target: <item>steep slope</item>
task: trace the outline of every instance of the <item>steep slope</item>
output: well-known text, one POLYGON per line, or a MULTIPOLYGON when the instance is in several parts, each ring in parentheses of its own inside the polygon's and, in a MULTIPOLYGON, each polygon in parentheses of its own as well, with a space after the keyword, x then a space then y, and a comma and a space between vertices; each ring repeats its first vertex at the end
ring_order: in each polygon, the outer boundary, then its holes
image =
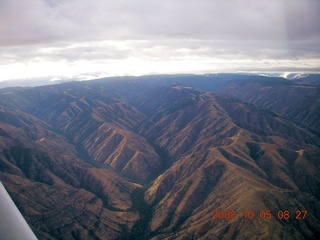
POLYGON ((55 107, 56 101, 53 101, 40 108, 44 110, 35 113, 39 116, 45 116, 46 120, 54 125, 58 131, 69 138, 79 148, 84 150, 86 154, 94 161, 107 166, 129 178, 140 181, 150 180, 160 167, 160 160, 154 150, 143 137, 134 134, 131 130, 146 117, 132 106, 122 101, 109 104, 100 100, 96 100, 80 97, 76 97, 62 105, 59 110, 55 107), (50 114, 46 114, 47 110, 50 114))
POLYGON ((288 84, 276 84, 266 81, 262 83, 258 82, 249 82, 245 84, 237 83, 233 83, 222 88, 217 91, 220 94, 237 98, 243 101, 252 103, 262 108, 268 109, 276 113, 305 126, 319 134, 320 132, 320 89, 319 85, 305 84, 294 84, 294 82, 288 80, 288 84))
POLYGON ((130 131, 144 120, 145 116, 133 106, 126 102, 119 92, 111 91, 111 88, 101 86, 90 83, 84 84, 75 83, 72 89, 70 84, 65 84, 65 88, 51 86, 47 87, 53 91, 51 92, 44 87, 33 89, 23 89, 16 92, 11 92, 5 93, 2 102, 4 106, 14 108, 18 105, 21 110, 28 112, 49 123, 53 126, 54 130, 64 135, 70 142, 74 144, 81 155, 89 162, 95 162, 101 165, 109 166, 113 170, 127 177, 136 181, 146 181, 154 178, 155 173, 158 172, 162 165, 160 160, 153 148, 144 138, 130 131), (50 92, 47 97, 46 92, 50 92), (25 99, 21 101, 21 96, 25 99), (22 102, 21 106, 17 103, 22 102))
POLYGON ((298 84, 284 79, 241 75, 218 74, 199 76, 188 75, 113 78, 88 82, 77 82, 33 88, 1 89, 0 97, 0 178, 39 238, 50 239, 239 239, 316 239, 320 232, 320 147, 319 136, 309 131, 317 132, 315 123, 309 121, 318 117, 316 85, 298 84), (276 99, 281 99, 282 108, 276 109, 276 99), (301 113, 296 110, 289 99, 293 99, 301 113), (290 96, 279 96, 280 92, 286 90, 290 96), (310 96, 310 102, 305 100, 299 105, 305 95, 310 96), (253 92, 261 90, 261 98, 253 92), (214 220, 215 209, 220 211, 214 220), (220 91, 221 95, 206 91, 220 91), (245 94, 240 102, 240 93, 245 94), (309 114, 302 118, 303 111, 309 114))
MULTIPOLYGON (((164 107, 162 115, 152 118, 141 127, 140 133, 148 137, 153 136, 156 143, 168 150, 175 160, 174 165, 163 174, 159 176, 145 194, 146 201, 153 206, 154 213, 150 226, 151 235, 173 236, 178 239, 182 239, 193 234, 194 238, 217 239, 235 237, 243 238, 247 237, 258 238, 265 235, 269 237, 283 235, 297 239, 313 236, 313 231, 304 228, 304 223, 312 229, 317 221, 315 228, 319 230, 319 200, 315 200, 313 196, 319 197, 320 176, 318 172, 319 168, 316 160, 319 156, 318 138, 311 133, 270 112, 233 100, 181 87, 173 87, 167 91, 168 106, 175 106, 172 96, 180 96, 179 91, 188 91, 190 104, 172 112, 164 107), (288 235, 287 229, 292 227, 274 218, 267 226, 259 230, 264 221, 255 220, 252 226, 246 228, 245 224, 248 220, 239 218, 235 221, 212 221, 213 210, 234 210, 240 214, 245 210, 252 210, 258 213, 263 210, 270 209, 275 217, 284 206, 292 211, 296 208, 304 206, 310 213, 310 218, 294 227, 288 235), (287 203, 287 199, 294 194, 299 194, 299 199, 294 198, 287 203), (195 220, 197 225, 193 227, 195 220)), ((184 96, 187 103, 188 97, 184 96)), ((178 103, 182 98, 177 98, 178 103)))
POLYGON ((79 159, 73 146, 69 144, 66 138, 50 130, 51 126, 39 119, 23 112, 2 108, 0 122, 0 145, 1 149, 0 156, 0 179, 16 203, 38 237, 48 239, 84 237, 82 238, 104 238, 108 236, 113 239, 127 234, 139 216, 138 212, 134 210, 130 199, 134 190, 140 187, 127 181, 108 170, 95 168, 85 163, 79 159))
POLYGON ((266 239, 283 237, 293 239, 309 239, 313 237, 316 231, 319 231, 319 201, 308 194, 277 187, 269 183, 255 173, 230 161, 217 150, 213 149, 205 153, 186 157, 177 162, 172 168, 158 178, 146 194, 146 200, 153 205, 154 214, 149 227, 155 236, 171 237, 178 239, 185 239, 189 236, 202 239, 266 239), (290 210, 292 217, 296 217, 296 211, 308 210, 308 217, 304 219, 286 221, 278 218, 278 211, 290 210), (222 211, 235 211, 237 219, 222 218, 213 219, 215 210, 222 211), (243 211, 254 211, 255 217, 243 216, 243 211), (271 219, 262 219, 264 214, 268 209, 272 215, 271 219))

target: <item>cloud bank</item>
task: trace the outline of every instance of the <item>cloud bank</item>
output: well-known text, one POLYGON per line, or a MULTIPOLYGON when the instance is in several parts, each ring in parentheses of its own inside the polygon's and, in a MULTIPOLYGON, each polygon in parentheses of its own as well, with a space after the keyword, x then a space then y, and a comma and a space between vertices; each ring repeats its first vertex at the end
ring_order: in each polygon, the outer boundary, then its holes
POLYGON ((236 71, 320 71, 320 2, 316 0, 258 0, 232 0, 228 1, 216 0, 165 0, 161 1, 147 0, 124 1, 96 0, 87 1, 83 0, 1 0, 0 5, 0 80, 16 78, 47 76, 61 76, 69 77, 85 75, 95 76, 110 75, 137 75, 155 73, 196 73, 236 71))

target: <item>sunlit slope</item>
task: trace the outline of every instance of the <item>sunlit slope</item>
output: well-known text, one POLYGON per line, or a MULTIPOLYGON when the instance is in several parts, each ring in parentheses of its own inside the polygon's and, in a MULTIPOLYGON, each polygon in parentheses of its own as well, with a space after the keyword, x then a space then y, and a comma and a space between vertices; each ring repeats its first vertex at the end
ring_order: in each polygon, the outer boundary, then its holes
POLYGON ((303 83, 290 90, 296 83, 279 78, 249 77, 242 75, 237 79, 233 79, 234 75, 182 76, 127 78, 78 82, 32 88, 1 89, 0 97, 0 179, 39 238, 52 239, 69 239, 81 237, 85 239, 298 239, 316 239, 319 234, 320 141, 316 131, 317 107, 316 85, 303 83), (220 219, 213 219, 215 210, 220 210, 220 219), (304 95, 309 96, 310 103, 302 101, 304 95), (278 98, 281 108, 275 109, 278 98))
POLYGON ((162 109, 163 115, 151 118, 152 126, 149 121, 139 130, 143 134, 155 137, 154 142, 167 149, 173 158, 173 165, 163 174, 159 176, 145 194, 146 201, 153 206, 154 213, 149 229, 156 234, 167 234, 182 239, 189 234, 194 236, 221 239, 229 239, 235 237, 244 238, 248 237, 253 238, 273 237, 281 235, 299 239, 305 236, 312 236, 314 223, 319 227, 319 203, 314 197, 318 197, 320 183, 318 163, 314 160, 319 158, 318 138, 311 133, 270 112, 230 99, 189 89, 174 87, 165 91, 169 96, 163 98, 173 102, 167 106, 173 106, 182 99, 171 100, 171 96, 180 96, 179 91, 188 91, 190 95, 183 100, 190 103, 175 111, 166 108, 162 109), (258 214, 262 211, 269 210, 275 215, 284 208, 294 212, 306 207, 311 216, 306 220, 296 221, 294 227, 288 222, 283 222, 275 218, 267 221, 258 218, 251 220, 243 219, 242 212, 252 210, 258 214), (234 210, 239 214, 239 218, 235 220, 212 220, 214 209, 223 210, 234 210))

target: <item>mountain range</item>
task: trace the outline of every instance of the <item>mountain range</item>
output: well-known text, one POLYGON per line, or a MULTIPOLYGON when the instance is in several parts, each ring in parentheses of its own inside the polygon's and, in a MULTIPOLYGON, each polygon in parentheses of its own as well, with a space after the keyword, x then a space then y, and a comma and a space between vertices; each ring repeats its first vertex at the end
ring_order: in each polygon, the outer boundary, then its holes
POLYGON ((0 89, 0 179, 36 235, 40 239, 262 239, 318 239, 320 234, 320 75, 304 76, 292 79, 242 74, 208 74, 204 75, 160 75, 136 77, 117 77, 36 87, 14 87, 0 89))

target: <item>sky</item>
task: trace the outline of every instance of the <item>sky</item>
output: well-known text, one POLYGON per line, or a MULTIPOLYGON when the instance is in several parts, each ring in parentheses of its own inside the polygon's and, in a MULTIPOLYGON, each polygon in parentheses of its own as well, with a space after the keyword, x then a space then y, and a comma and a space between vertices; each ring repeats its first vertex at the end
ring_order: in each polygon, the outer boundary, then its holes
POLYGON ((220 72, 320 72, 320 0, 160 0, 17 0, 0 0, 0 81, 14 79, 48 78, 55 80, 70 78, 79 79, 86 79, 111 76, 183 73, 193 73, 198 74, 220 72))

